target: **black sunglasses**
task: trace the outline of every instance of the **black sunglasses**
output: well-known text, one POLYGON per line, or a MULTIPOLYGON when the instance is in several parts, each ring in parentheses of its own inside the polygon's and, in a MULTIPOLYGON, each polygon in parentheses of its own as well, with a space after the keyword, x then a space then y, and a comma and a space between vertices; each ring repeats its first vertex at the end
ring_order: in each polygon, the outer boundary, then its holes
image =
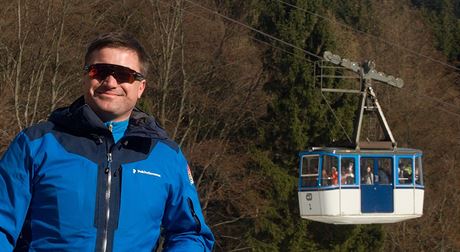
POLYGON ((116 79, 118 83, 133 83, 135 80, 140 81, 144 80, 146 78, 142 74, 135 71, 127 67, 111 64, 94 64, 90 65, 86 65, 83 70, 88 73, 89 77, 92 79, 102 80, 106 79, 110 74, 116 79))

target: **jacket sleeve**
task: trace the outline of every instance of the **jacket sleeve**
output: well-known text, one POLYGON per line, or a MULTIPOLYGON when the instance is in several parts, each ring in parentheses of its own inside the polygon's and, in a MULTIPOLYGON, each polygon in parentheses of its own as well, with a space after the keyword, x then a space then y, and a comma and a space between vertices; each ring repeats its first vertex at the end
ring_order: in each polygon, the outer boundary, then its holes
POLYGON ((31 197, 30 188, 30 180, 31 176, 30 167, 30 158, 27 137, 21 132, 12 142, 0 161, 0 251, 12 251, 14 247, 22 228, 31 197))
POLYGON ((209 227, 206 224, 202 213, 200 204, 191 173, 183 154, 179 150, 177 166, 174 170, 178 171, 178 177, 171 189, 168 201, 167 201, 164 215, 162 223, 163 227, 163 233, 165 240, 163 247, 165 251, 211 251, 214 242, 214 238, 209 227))

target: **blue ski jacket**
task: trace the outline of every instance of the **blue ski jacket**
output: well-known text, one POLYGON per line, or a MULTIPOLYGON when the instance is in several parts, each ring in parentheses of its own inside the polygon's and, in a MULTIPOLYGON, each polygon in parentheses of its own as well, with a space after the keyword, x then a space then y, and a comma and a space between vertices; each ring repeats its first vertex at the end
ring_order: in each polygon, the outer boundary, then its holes
POLYGON ((30 251, 154 251, 159 242, 160 229, 164 237, 163 251, 211 251, 214 239, 209 227, 205 223, 197 194, 187 162, 178 146, 168 138, 165 132, 152 117, 136 109, 132 113, 125 135, 116 144, 110 131, 84 101, 82 96, 69 107, 56 110, 48 120, 26 129, 17 135, 0 161, 0 251, 12 251, 22 230, 21 245, 30 251))

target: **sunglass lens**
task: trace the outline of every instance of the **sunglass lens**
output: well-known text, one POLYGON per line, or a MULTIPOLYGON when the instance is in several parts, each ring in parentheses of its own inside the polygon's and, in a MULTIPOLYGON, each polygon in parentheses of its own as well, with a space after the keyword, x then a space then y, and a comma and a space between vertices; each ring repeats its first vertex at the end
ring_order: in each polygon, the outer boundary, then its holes
POLYGON ((130 71, 132 70, 119 66, 111 65, 98 64, 94 64, 96 65, 91 65, 88 70, 88 74, 90 78, 99 80, 103 80, 105 79, 110 75, 111 75, 116 79, 118 83, 130 83, 134 82, 135 78, 134 74, 130 71))
POLYGON ((97 80, 101 79, 101 75, 97 68, 92 66, 89 69, 88 74, 91 79, 99 79, 97 80))
POLYGON ((134 82, 134 78, 133 74, 128 71, 125 69, 119 69, 116 71, 114 71, 114 77, 118 82, 119 83, 130 83, 134 82))
POLYGON ((93 79, 102 80, 106 79, 110 74, 111 76, 111 71, 108 67, 101 65, 91 65, 88 72, 89 77, 93 79))

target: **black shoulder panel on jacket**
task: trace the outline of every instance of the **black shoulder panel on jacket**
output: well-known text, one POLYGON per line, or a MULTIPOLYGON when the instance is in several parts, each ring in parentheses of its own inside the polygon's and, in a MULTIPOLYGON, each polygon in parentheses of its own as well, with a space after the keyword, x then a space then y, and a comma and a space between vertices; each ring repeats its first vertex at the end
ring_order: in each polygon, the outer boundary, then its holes
POLYGON ((32 141, 42 137, 46 134, 51 133, 63 148, 67 151, 71 153, 79 155, 97 163, 100 162, 101 158, 105 158, 105 153, 100 152, 97 147, 96 140, 91 138, 91 135, 85 136, 79 136, 72 132, 68 132, 64 129, 56 125, 50 121, 45 121, 32 126, 24 130, 24 132, 29 138, 32 141))
POLYGON ((86 136, 73 134, 73 132, 67 132, 61 129, 61 130, 53 130, 53 135, 62 147, 67 151, 74 154, 87 158, 93 162, 98 163, 105 160, 106 156, 104 144, 104 140, 101 136, 91 135, 86 136))
POLYGON ((32 141, 39 138, 52 131, 54 127, 54 125, 52 122, 48 121, 44 121, 25 129, 24 132, 29 138, 32 141))
POLYGON ((117 145, 117 151, 121 151, 122 155, 115 155, 117 154, 114 149, 114 159, 118 160, 121 164, 126 163, 134 162, 146 159, 150 154, 157 142, 156 140, 147 138, 140 137, 136 137, 131 137, 123 138, 122 143, 117 145))

